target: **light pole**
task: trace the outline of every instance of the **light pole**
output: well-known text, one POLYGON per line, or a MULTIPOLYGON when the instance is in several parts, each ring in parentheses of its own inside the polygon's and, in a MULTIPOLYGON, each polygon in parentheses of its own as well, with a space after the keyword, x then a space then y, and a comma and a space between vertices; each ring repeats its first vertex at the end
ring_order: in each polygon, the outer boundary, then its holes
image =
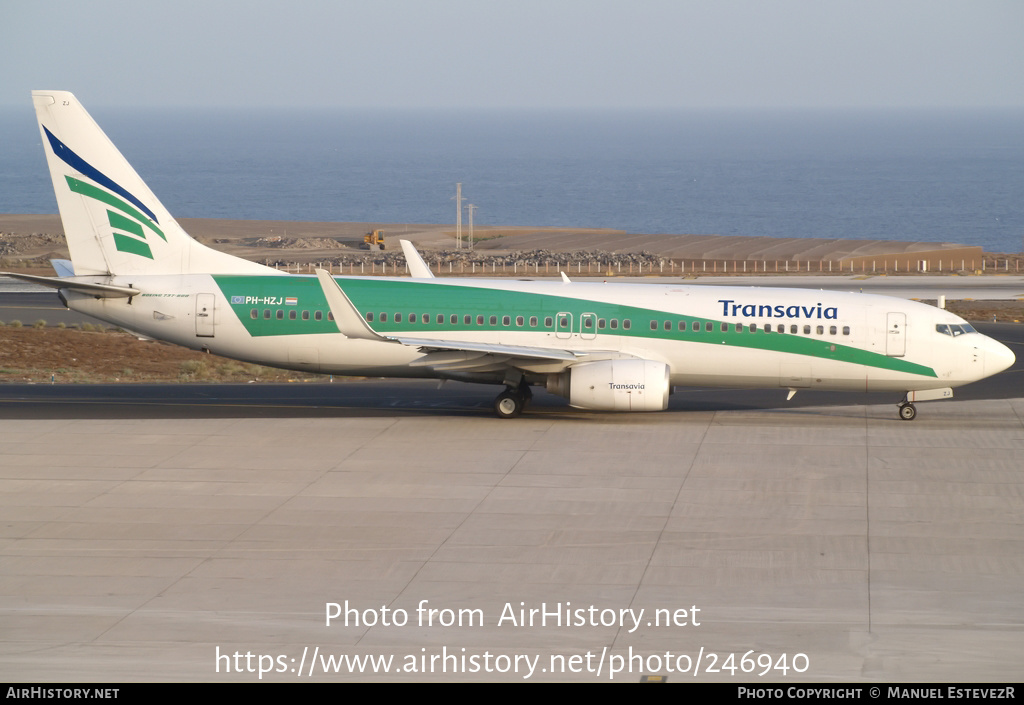
POLYGON ((477 207, 472 204, 468 204, 466 208, 469 214, 469 244, 468 246, 471 251, 473 248, 473 213, 477 207))
POLYGON ((455 197, 457 209, 456 238, 456 249, 461 249, 462 245, 462 209, 461 182, 456 184, 456 195, 455 197))

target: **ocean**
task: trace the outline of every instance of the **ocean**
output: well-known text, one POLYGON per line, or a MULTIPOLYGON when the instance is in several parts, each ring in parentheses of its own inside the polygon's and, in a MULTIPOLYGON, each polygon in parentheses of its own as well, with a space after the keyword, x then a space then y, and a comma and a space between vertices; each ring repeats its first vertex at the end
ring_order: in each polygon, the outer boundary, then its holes
MULTIPOLYGON (((96 110, 93 116, 175 217, 455 224, 455 182, 462 182, 465 202, 477 206, 474 219, 477 225, 592 227, 651 233, 944 241, 983 246, 989 252, 1020 252, 1024 247, 1024 113, 1020 111, 882 111, 504 112, 268 110, 96 110)), ((24 109, 0 111, 0 213, 56 213, 56 205, 28 97, 24 109)))

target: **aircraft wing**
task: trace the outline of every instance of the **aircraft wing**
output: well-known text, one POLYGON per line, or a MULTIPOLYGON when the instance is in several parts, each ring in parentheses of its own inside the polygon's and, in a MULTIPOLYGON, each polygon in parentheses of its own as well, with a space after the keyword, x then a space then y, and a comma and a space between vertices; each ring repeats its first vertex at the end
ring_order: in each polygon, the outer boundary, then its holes
POLYGON ((576 361, 581 357, 589 355, 590 351, 579 354, 563 349, 555 349, 460 341, 452 341, 398 337, 389 337, 389 339, 404 345, 418 347, 425 352, 452 350, 476 352, 514 357, 523 357, 550 360, 576 361))
POLYGON ((370 327, 332 276, 320 268, 316 272, 335 321, 343 334, 350 338, 375 340, 419 348, 424 357, 410 364, 414 366, 428 366, 436 370, 480 372, 511 368, 540 372, 556 372, 575 362, 613 357, 632 357, 617 351, 576 351, 565 349, 453 340, 431 339, 381 335, 370 327))

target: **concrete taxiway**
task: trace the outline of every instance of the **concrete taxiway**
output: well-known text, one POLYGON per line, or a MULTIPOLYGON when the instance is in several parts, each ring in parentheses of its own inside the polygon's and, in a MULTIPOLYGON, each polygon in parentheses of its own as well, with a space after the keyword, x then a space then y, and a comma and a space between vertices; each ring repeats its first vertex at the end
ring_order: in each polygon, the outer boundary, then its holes
POLYGON ((333 406, 322 388, 274 387, 265 394, 212 387, 185 391, 176 403, 144 387, 62 397, 59 388, 8 388, 0 407, 0 678, 24 681, 259 681, 290 681, 609 680, 634 681, 647 674, 716 681, 1016 681, 1024 642, 1024 469, 1024 380, 1018 367, 1001 376, 1003 393, 921 405, 916 422, 896 421, 893 403, 858 405, 856 396, 790 406, 737 392, 717 406, 677 395, 669 412, 631 415, 575 412, 544 396, 519 420, 497 420, 487 410, 493 389, 368 381, 339 386, 333 406))

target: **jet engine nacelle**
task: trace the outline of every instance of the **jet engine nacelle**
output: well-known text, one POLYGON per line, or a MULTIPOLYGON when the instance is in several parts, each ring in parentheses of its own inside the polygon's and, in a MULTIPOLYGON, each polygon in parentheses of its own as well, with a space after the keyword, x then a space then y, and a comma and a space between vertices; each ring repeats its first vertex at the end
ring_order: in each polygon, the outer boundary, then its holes
POLYGON ((670 390, 668 365, 660 362, 637 359, 616 359, 577 364, 560 374, 550 376, 547 385, 548 391, 568 397, 571 406, 586 409, 616 411, 659 411, 667 408, 670 390))

